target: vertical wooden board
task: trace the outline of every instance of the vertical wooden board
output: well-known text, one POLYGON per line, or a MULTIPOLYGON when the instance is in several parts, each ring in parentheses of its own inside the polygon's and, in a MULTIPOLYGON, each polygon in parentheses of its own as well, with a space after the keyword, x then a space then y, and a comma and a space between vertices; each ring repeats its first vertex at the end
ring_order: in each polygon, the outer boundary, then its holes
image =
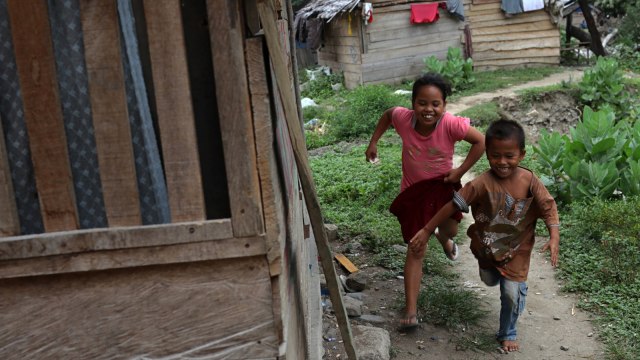
POLYGON ((0 359, 153 359, 274 359, 277 355, 278 347, 271 306, 271 285, 266 261, 262 255, 228 260, 206 261, 183 264, 137 267, 124 269, 0 280, 0 292, 2 296, 0 319, 4 329, 0 333, 0 359))
POLYGON ((165 173, 171 211, 172 222, 196 221, 205 219, 205 207, 197 144, 194 115, 192 105, 184 38, 180 5, 179 1, 169 0, 144 0, 144 11, 146 20, 159 130, 161 140, 165 173))
POLYGON ((102 187, 109 226, 129 226, 141 224, 141 218, 130 126, 128 118, 117 14, 115 1, 89 0, 80 0, 80 7, 85 55, 89 83, 90 97, 102 187))
POLYGON ((207 0, 207 9, 218 106, 227 174, 234 235, 238 237, 255 235, 264 231, 261 205, 260 188, 258 176, 256 154, 244 52, 243 31, 243 23, 240 18, 240 2, 207 0))
POLYGON ((24 107, 25 118, 34 168, 35 177, 44 225, 47 232, 77 229, 78 223, 73 184, 69 162, 61 108, 59 97, 46 0, 34 1, 11 0, 7 3, 13 37, 15 55, 24 107))
POLYGON ((0 120, 0 237, 7 236, 12 236, 19 235, 20 231, 19 221, 10 171, 7 155, 3 129, 1 119, 0 120))

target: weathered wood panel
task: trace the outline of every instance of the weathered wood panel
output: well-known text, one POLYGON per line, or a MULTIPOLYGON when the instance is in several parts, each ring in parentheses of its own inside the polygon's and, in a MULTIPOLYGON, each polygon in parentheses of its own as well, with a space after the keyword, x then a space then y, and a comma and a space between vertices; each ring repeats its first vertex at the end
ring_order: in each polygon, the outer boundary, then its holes
POLYGON ((367 36, 370 42, 387 41, 401 39, 408 39, 422 37, 427 37, 433 34, 445 33, 449 34, 456 33, 461 33, 460 25, 463 24, 456 21, 443 20, 438 22, 438 26, 434 27, 412 26, 411 25, 404 28, 389 30, 373 30, 367 29, 367 36))
POLYGON ((415 55, 420 55, 425 58, 436 52, 452 47, 460 47, 460 39, 456 37, 420 46, 403 48, 388 52, 379 52, 364 54, 362 56, 363 63, 374 62, 415 55))
POLYGON ((257 161, 262 193, 262 203, 268 252, 267 256, 270 266, 270 276, 278 276, 281 270, 280 243, 280 237, 279 218, 282 207, 276 204, 277 200, 274 188, 279 182, 277 177, 272 176, 272 168, 274 164, 273 134, 269 88, 267 80, 263 38, 252 38, 246 40, 247 68, 251 98, 251 105, 254 122, 254 132, 256 139, 257 161))
POLYGON ((180 14, 180 3, 172 0, 144 0, 144 7, 150 53, 159 129, 161 139, 163 158, 172 222, 205 220, 206 214, 197 146, 194 115, 192 106, 182 21, 180 14))
MULTIPOLYGON (((416 47, 444 42, 450 43, 451 39, 458 39, 461 33, 456 30, 455 31, 445 32, 439 32, 424 34, 420 36, 411 37, 403 36, 396 39, 376 42, 371 42, 368 47, 368 53, 372 53, 378 51, 389 51, 409 47, 416 47)), ((459 40, 456 42, 459 46, 459 40)))
POLYGON ((227 174, 234 235, 240 237, 255 235, 264 231, 254 137, 244 52, 243 33, 243 23, 239 18, 241 2, 208 0, 207 5, 217 98, 227 174))
POLYGON ((210 240, 180 244, 122 249, 106 251, 84 252, 78 253, 71 256, 65 255, 32 258, 19 260, 7 260, 0 262, 0 279, 7 278, 28 277, 69 273, 94 271, 178 263, 190 263, 202 261, 241 258, 251 256, 266 255, 266 249, 264 236, 244 238, 230 238, 218 240, 210 240))
POLYGON ((32 236, 8 237, 0 240, 0 260, 22 259, 45 256, 60 255, 69 255, 89 251, 97 251, 177 244, 231 238, 233 234, 230 220, 225 219, 200 222, 146 226, 113 228, 72 231, 66 232, 48 233, 32 236))
POLYGON ((96 272, 1 280, 0 285, 4 300, 0 304, 0 319, 6 331, 0 332, 0 356, 4 359, 43 359, 80 358, 89 359, 148 358, 275 359, 278 355, 278 345, 273 323, 273 311, 271 305, 271 288, 266 259, 261 256, 240 259, 136 268, 96 272))
POLYGON ((560 44, 560 36, 552 36, 554 37, 549 37, 521 40, 502 41, 494 42, 487 42, 475 43, 473 44, 474 52, 479 53, 485 51, 497 51, 495 52, 506 51, 523 50, 537 48, 559 48, 560 44))
POLYGON ((116 3, 111 1, 80 0, 80 9, 91 105, 102 189, 109 226, 129 226, 141 224, 141 217, 134 159, 124 81, 116 3))
POLYGON ((33 1, 11 0, 7 2, 16 61, 24 109, 24 114, 29 140, 35 177, 45 230, 50 231, 72 230, 78 228, 78 222, 72 178, 68 157, 66 139, 58 90, 47 5, 45 1, 33 1))
POLYGON ((478 56, 478 61, 490 59, 526 59, 534 57, 545 57, 549 56, 554 57, 559 56, 559 48, 541 48, 539 49, 531 49, 508 51, 502 51, 498 52, 494 51, 489 51, 474 53, 474 59, 478 56))
POLYGON ((484 43, 488 43, 506 41, 520 41, 527 44, 529 40, 534 39, 550 38, 551 37, 559 38, 559 33, 557 29, 546 30, 536 31, 516 31, 517 29, 513 29, 508 33, 493 35, 480 35, 474 36, 472 40, 475 48, 475 44, 484 43))
POLYGON ((3 128, 2 125, 2 120, 0 117, 0 237, 18 235, 20 232, 20 227, 15 198, 11 176, 7 154, 3 128))
POLYGON ((523 59, 522 58, 502 59, 502 58, 483 60, 479 60, 473 63, 476 69, 485 70, 492 70, 500 68, 528 67, 533 66, 546 66, 557 65, 560 60, 560 56, 547 56, 545 57, 535 57, 523 59))
POLYGON ((495 26, 479 28, 472 27, 472 37, 474 41, 477 36, 490 35, 494 35, 498 36, 514 32, 527 32, 543 30, 549 31, 550 30, 557 30, 557 26, 550 21, 540 21, 538 22, 513 24, 509 26, 509 31, 505 31, 505 26, 495 26))
POLYGON ((533 23, 541 21, 545 21, 550 22, 550 15, 543 11, 535 11, 537 12, 526 13, 526 15, 509 18, 500 19, 496 20, 486 21, 473 22, 471 28, 475 29, 498 26, 505 26, 513 24, 529 23, 533 23))

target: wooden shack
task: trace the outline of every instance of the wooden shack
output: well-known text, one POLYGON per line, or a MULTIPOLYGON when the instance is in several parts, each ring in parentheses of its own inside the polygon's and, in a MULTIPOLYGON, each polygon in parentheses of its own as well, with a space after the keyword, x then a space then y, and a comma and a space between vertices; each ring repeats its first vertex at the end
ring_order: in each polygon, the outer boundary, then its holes
POLYGON ((190 358, 223 359, 320 359, 321 319, 318 260, 283 107, 282 89, 292 89, 294 82, 290 42, 291 12, 287 1, 143 0, 0 0, 0 299, 0 359, 171 359, 190 358), (278 55, 264 40, 258 10, 274 19, 279 33, 278 55), (269 58, 286 59, 289 77, 275 76, 269 58))
POLYGON ((466 57, 472 57, 476 70, 483 70, 524 66, 558 65, 560 60, 560 33, 552 18, 544 9, 507 16, 501 9, 501 0, 462 0, 464 20, 444 9, 439 10, 439 19, 433 23, 411 24, 411 4, 423 4, 432 2, 405 0, 371 0, 373 21, 368 23, 362 15, 363 2, 356 0, 340 0, 334 1, 316 0, 298 12, 297 17, 320 19, 324 21, 322 46, 318 49, 318 62, 344 74, 346 88, 352 88, 361 84, 395 83, 414 78, 425 70, 424 59, 431 56, 445 60, 449 46, 462 49, 466 57))

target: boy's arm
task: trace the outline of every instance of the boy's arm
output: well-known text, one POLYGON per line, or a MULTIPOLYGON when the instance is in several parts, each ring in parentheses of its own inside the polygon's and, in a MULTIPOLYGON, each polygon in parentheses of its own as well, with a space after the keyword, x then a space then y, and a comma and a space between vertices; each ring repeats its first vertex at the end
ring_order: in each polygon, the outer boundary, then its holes
POLYGON ((377 143, 387 129, 391 126, 392 122, 392 113, 395 107, 386 110, 382 115, 379 120, 372 136, 368 147, 365 152, 367 162, 377 159, 377 143))
POLYGON ((484 136, 483 134, 473 127, 469 127, 464 140, 470 143, 471 147, 464 161, 460 166, 449 171, 444 180, 446 182, 451 183, 455 183, 459 182, 463 175, 478 161, 485 151, 484 136))
POLYGON ((559 243, 560 239, 559 234, 559 226, 556 224, 547 224, 548 229, 550 237, 549 241, 543 246, 541 252, 550 251, 551 261, 552 266, 556 267, 558 262, 559 248, 559 243))
POLYGON ((419 230, 409 242, 408 246, 410 250, 419 253, 423 250, 427 243, 430 236, 440 224, 455 213, 457 209, 452 201, 441 208, 422 229, 419 230))

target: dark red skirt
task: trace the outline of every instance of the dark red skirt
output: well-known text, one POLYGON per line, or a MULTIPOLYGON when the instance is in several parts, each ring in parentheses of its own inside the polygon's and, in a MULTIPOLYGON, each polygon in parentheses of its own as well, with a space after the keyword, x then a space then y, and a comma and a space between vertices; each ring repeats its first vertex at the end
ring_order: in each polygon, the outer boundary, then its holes
MULTIPOLYGON (((458 190, 462 187, 460 183, 453 184, 444 182, 443 177, 434 179, 424 180, 410 186, 400 193, 392 203, 389 210, 397 217, 400 223, 404 242, 408 243, 419 230, 424 227, 435 214, 445 205, 453 199, 453 192, 458 190)), ((458 211, 450 217, 459 222, 462 220, 462 212, 458 211)))

